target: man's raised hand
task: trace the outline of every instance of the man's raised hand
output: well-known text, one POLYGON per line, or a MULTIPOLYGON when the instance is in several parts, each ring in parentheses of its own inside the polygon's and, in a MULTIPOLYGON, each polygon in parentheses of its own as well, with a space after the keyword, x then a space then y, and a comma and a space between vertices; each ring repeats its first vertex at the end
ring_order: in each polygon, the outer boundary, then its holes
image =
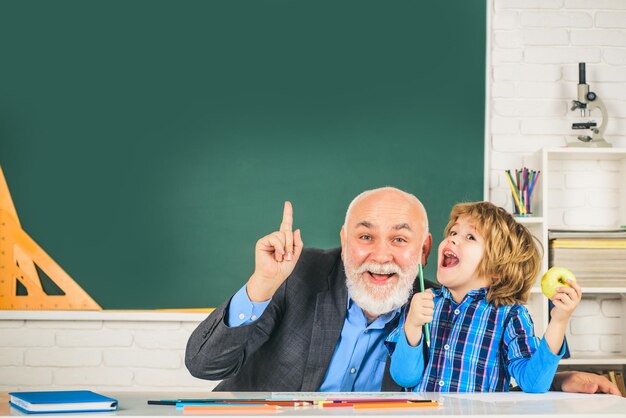
POLYGON ((292 272, 302 251, 303 245, 299 228, 293 232, 293 211, 291 203, 286 201, 284 205, 283 216, 280 229, 258 240, 255 249, 255 271, 248 281, 246 289, 250 300, 254 302, 259 302, 268 300, 292 272))

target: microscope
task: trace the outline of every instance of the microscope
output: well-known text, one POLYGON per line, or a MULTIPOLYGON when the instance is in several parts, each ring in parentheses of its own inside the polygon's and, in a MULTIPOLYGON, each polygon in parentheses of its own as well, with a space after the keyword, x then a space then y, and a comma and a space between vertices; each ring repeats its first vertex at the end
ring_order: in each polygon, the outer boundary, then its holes
POLYGON ((586 82, 586 70, 585 63, 579 63, 579 79, 577 100, 573 100, 571 110, 580 109, 582 118, 590 117, 592 109, 599 109, 603 120, 598 128, 596 121, 581 122, 572 124, 572 129, 577 130, 591 130, 591 136, 587 135, 581 135, 577 138, 582 142, 572 142, 567 145, 571 147, 612 147, 604 138, 607 122, 607 112, 603 103, 599 98, 596 93, 590 91, 590 87, 586 82))

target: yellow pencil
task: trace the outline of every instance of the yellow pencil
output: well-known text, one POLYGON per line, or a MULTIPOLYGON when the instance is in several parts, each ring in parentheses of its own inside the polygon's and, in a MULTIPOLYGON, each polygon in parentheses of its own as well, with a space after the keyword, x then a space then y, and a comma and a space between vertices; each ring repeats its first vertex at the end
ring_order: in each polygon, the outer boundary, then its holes
POLYGON ((524 214, 526 213, 525 209, 521 204, 519 198, 517 194, 517 190, 512 181, 510 177, 510 174, 507 172, 505 176, 509 182, 516 205, 520 214, 524 214))

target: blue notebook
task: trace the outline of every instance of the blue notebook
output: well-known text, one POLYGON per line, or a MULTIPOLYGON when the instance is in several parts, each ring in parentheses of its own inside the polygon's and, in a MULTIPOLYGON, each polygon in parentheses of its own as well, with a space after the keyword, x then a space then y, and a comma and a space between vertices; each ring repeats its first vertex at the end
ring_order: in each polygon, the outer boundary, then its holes
POLYGON ((89 412, 112 411, 117 410, 118 402, 114 399, 89 391, 41 391, 39 392, 13 392, 9 393, 10 397, 9 403, 14 407, 26 413, 48 413, 71 412, 89 412))

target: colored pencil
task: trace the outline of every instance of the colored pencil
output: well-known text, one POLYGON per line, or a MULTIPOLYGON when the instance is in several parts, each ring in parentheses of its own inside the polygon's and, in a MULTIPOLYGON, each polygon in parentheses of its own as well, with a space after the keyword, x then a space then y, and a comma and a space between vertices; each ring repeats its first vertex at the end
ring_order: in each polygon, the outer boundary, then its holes
POLYGON ((235 415, 239 416, 264 415, 277 414, 280 410, 271 410, 255 408, 250 408, 246 410, 235 410, 228 408, 223 409, 205 410, 183 410, 183 415, 200 415, 204 416, 209 415, 235 415))
POLYGON ((430 407, 439 406, 439 403, 436 401, 431 401, 429 402, 389 402, 359 403, 355 403, 353 407, 355 409, 363 409, 386 408, 411 408, 430 407))
POLYGON ((213 403, 209 404, 203 403, 179 403, 175 405, 177 409, 183 409, 187 407, 199 407, 197 406, 206 407, 221 407, 219 408, 228 407, 263 407, 268 405, 264 403, 247 404, 235 403, 213 403))
POLYGON ((234 399, 230 400, 207 401, 193 402, 177 402, 175 407, 180 408, 191 405, 196 406, 220 406, 226 404, 233 405, 250 406, 254 405, 261 406, 267 405, 295 407, 300 406, 309 406, 313 405, 313 401, 298 401, 276 400, 241 400, 234 399))
POLYGON ((281 406, 273 405, 252 405, 230 404, 214 404, 212 405, 191 405, 183 407, 183 411, 187 412, 190 411, 223 411, 227 410, 232 411, 238 411, 261 410, 276 410, 281 408, 281 406))
POLYGON ((507 170, 506 173, 506 177, 509 182, 513 197, 517 206, 519 214, 525 214, 525 209, 522 205, 520 201, 520 199, 518 195, 519 191, 515 186, 513 181, 511 177, 511 173, 507 170))
POLYGON ((356 399, 336 400, 332 402, 323 402, 322 407, 325 408, 330 408, 353 407, 356 405, 365 404, 373 405, 375 404, 382 405, 386 405, 380 407, 387 407, 392 404, 394 405, 399 404, 403 405, 408 404, 416 404, 421 403, 426 405, 424 406, 432 406, 433 401, 429 400, 417 400, 398 398, 394 399, 390 398, 387 399, 383 398, 378 399, 356 399))
MULTIPOLYGON (((420 292, 424 292, 425 288, 424 281, 422 264, 420 263, 419 262, 418 267, 419 278, 420 292)), ((425 340, 428 347, 430 344, 430 336, 429 325, 428 323, 424 325, 424 328, 425 340)))
POLYGON ((236 402, 238 403, 243 402, 260 403, 265 401, 265 398, 192 398, 184 399, 179 399, 153 400, 149 400, 146 402, 150 405, 175 405, 178 403, 214 403, 221 402, 232 403, 236 402))
POLYGON ((349 402, 325 402, 320 405, 323 408, 335 408, 348 407, 352 407, 356 404, 355 403, 349 402))
POLYGON ((337 402, 360 403, 365 403, 386 402, 431 402, 431 400, 426 400, 406 398, 328 398, 329 401, 337 402))

